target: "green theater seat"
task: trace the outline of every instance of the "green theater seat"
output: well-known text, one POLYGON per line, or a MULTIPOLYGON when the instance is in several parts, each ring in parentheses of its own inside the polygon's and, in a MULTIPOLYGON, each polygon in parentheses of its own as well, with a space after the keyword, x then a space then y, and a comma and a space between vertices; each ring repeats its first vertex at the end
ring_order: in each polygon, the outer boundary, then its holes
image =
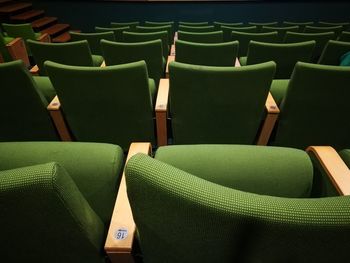
POLYGON ((330 40, 326 45, 322 53, 318 62, 318 64, 331 65, 340 65, 340 60, 342 56, 346 53, 350 51, 350 42, 347 42, 330 40))
POLYGON ((190 42, 203 43, 219 43, 223 42, 223 31, 203 32, 192 32, 178 31, 178 39, 181 40, 190 42))
POLYGON ((110 32, 90 33, 86 33, 70 32, 71 38, 72 41, 76 41, 87 40, 92 54, 97 55, 102 55, 102 49, 101 51, 100 41, 103 39, 111 41, 115 41, 115 36, 113 32, 109 31, 110 32))
POLYGON ((123 40, 123 32, 125 31, 129 31, 131 30, 129 26, 123 27, 103 27, 95 26, 95 31, 99 33, 106 32, 113 32, 115 36, 115 40, 119 42, 123 40))

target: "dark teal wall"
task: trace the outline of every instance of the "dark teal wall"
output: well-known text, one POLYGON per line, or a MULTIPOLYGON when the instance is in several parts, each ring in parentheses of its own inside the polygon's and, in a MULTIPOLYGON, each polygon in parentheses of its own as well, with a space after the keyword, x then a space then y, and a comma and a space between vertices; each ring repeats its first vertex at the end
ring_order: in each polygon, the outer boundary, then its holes
POLYGON ((57 16, 61 22, 67 23, 71 24, 73 29, 80 29, 84 31, 92 31, 95 25, 102 26, 107 26, 111 21, 150 20, 165 20, 209 21, 240 21, 244 22, 251 21, 284 21, 282 20, 302 21, 311 20, 316 21, 320 20, 335 21, 350 21, 350 2, 295 2, 291 1, 285 2, 114 2, 92 1, 34 1, 34 8, 44 8, 49 16, 57 16))

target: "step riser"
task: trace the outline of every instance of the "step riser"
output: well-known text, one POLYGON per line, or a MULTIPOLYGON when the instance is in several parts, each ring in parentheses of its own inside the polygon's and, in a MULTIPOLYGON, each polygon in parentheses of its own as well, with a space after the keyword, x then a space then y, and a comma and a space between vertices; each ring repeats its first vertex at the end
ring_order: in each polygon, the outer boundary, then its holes
POLYGON ((35 32, 38 32, 55 24, 56 22, 57 24, 57 18, 52 18, 38 24, 33 24, 36 22, 32 23, 33 28, 35 32))

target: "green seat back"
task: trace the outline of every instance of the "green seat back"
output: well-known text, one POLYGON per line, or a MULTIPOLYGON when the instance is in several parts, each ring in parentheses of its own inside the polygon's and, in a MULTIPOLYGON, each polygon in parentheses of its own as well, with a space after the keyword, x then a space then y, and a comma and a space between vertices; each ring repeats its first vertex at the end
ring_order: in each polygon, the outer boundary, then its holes
POLYGON ((235 64, 235 60, 237 56, 238 50, 239 41, 220 43, 207 44, 205 43, 195 43, 178 40, 175 42, 176 52, 175 61, 190 64, 204 65, 209 66, 232 66, 235 64))
POLYGON ((314 25, 314 22, 312 21, 301 22, 287 21, 283 21, 282 24, 284 26, 299 26, 299 31, 302 32, 304 31, 305 27, 305 26, 310 25, 314 25))
POLYGON ((278 32, 279 42, 283 42, 285 35, 287 31, 292 32, 299 32, 299 26, 286 26, 282 27, 272 26, 263 26, 261 30, 261 32, 278 32))
POLYGON ((123 32, 123 41, 129 43, 143 42, 157 40, 161 39, 162 48, 162 52, 164 59, 167 59, 169 52, 168 32, 166 31, 161 31, 159 32, 150 32, 146 33, 134 32, 123 32))
POLYGON ((345 30, 349 29, 350 23, 348 22, 330 22, 322 21, 318 21, 317 24, 317 26, 322 26, 320 27, 325 26, 325 27, 334 26, 342 26, 343 28, 343 30, 345 30))
POLYGON ((303 42, 313 40, 316 42, 315 47, 313 53, 313 57, 312 61, 316 62, 319 58, 325 46, 328 42, 330 40, 335 38, 335 33, 333 32, 313 33, 309 33, 291 32, 287 31, 284 40, 285 43, 292 43, 303 42))
POLYGON ((275 138, 273 142, 276 145, 292 147, 303 149, 311 145, 330 145, 337 149, 343 149, 350 145, 350 124, 347 120, 350 95, 349 82, 350 84, 350 67, 345 67, 313 64, 298 62, 289 83, 285 97, 281 104, 278 124, 275 138))
POLYGON ((0 141, 50 141, 59 139, 48 112, 46 109, 48 103, 45 98, 40 92, 32 77, 21 60, 0 64, 0 77, 1 81, 0 98, 0 119, 1 123, 0 136, 0 141))
POLYGON ((341 34, 340 34, 338 39, 339 41, 350 42, 350 32, 348 31, 342 31, 341 34))
POLYGON ((20 37, 24 39, 25 40, 29 39, 36 40, 36 36, 31 24, 30 23, 18 24, 13 24, 3 23, 2 25, 8 36, 13 37, 20 37))
POLYGON ((203 22, 196 22, 184 21, 180 21, 179 20, 178 25, 193 26, 208 26, 209 24, 209 22, 201 21, 203 22))
MULTIPOLYGON (((329 262, 346 260, 348 256, 348 237, 350 233, 350 213, 346 212, 350 204, 350 196, 310 199, 306 198, 296 199, 254 194, 224 187, 208 181, 142 154, 138 154, 129 160, 126 170, 126 180, 129 199, 138 231, 144 262, 217 262, 218 258, 222 262, 289 262, 292 258, 292 262, 329 262)), ((261 177, 269 173, 261 172, 261 177)))
POLYGON ((113 32, 115 36, 115 40, 118 41, 122 41, 123 39, 123 32, 126 31, 130 30, 130 28, 129 26, 123 27, 107 28, 109 27, 101 27, 95 26, 95 31, 98 32, 108 32, 112 31, 113 32))
POLYGON ((248 25, 252 26, 256 26, 257 28, 257 32, 260 32, 262 30, 263 26, 277 26, 278 24, 279 23, 274 21, 272 22, 248 22, 248 25))
POLYGON ((340 65, 340 58, 346 53, 350 51, 350 43, 346 42, 330 40, 326 45, 324 49, 318 62, 318 64, 331 65, 340 65))
POLYGON ((161 26, 137 26, 135 30, 138 32, 143 33, 155 33, 165 31, 169 34, 167 34, 168 38, 168 44, 172 44, 174 41, 174 33, 173 26, 169 25, 165 25, 161 26))
POLYGON ((248 49, 247 58, 247 65, 250 65, 273 60, 277 65, 275 77, 277 79, 289 79, 296 63, 299 61, 303 61, 308 62, 311 60, 315 44, 315 41, 310 41, 298 43, 278 44, 280 43, 266 43, 262 42, 250 41, 248 49))
POLYGON ((90 49, 93 54, 102 55, 102 53, 100 45, 100 41, 103 39, 109 40, 111 41, 115 41, 115 36, 113 32, 109 31, 110 32, 92 33, 84 33, 70 32, 72 42, 73 41, 87 40, 89 44, 90 49))
POLYGON ((222 25, 223 26, 234 27, 239 27, 245 25, 241 22, 224 22, 214 21, 213 24, 217 30, 221 30, 222 25))
POLYGON ((6 46, 7 42, 4 37, 2 33, 0 31, 0 53, 2 56, 5 62, 9 61, 13 60, 12 59, 8 51, 6 46))
POLYGON ((232 31, 240 32, 253 33, 257 33, 258 31, 257 26, 221 26, 221 30, 223 31, 223 37, 224 41, 232 41, 231 34, 232 36, 232 31))
POLYGON ((72 42, 62 43, 45 43, 29 40, 28 39, 28 44, 31 50, 35 61, 40 70, 40 75, 48 75, 44 66, 44 62, 48 60, 68 65, 83 66, 93 66, 93 60, 88 41, 84 40, 72 42))
POLYGON ((271 62, 244 67, 214 67, 193 65, 176 62, 171 62, 169 66, 170 80, 170 86, 169 95, 171 120, 174 144, 220 143, 231 143, 253 144, 262 118, 264 113, 264 106, 275 70, 275 63, 271 62))
POLYGON ((205 32, 192 32, 178 31, 178 39, 181 40, 190 42, 203 43, 219 43, 223 42, 223 31, 205 32))
POLYGON ((113 42, 105 40, 101 40, 101 45, 105 59, 106 65, 116 65, 139 61, 143 59, 146 63, 149 77, 154 79, 156 83, 156 87, 158 87, 159 81, 164 73, 164 69, 162 53, 162 47, 160 39, 154 41, 131 43, 117 42, 113 42))
POLYGON ((257 33, 251 33, 235 31, 232 31, 231 36, 232 41, 238 41, 239 43, 239 50, 238 55, 239 57, 248 55, 247 54, 249 43, 251 41, 255 41, 271 43, 275 43, 279 40, 277 32, 257 33))
POLYGON ((135 28, 141 23, 137 21, 131 21, 129 22, 112 22, 110 23, 111 27, 119 28, 120 27, 126 27, 135 28))
POLYGON ((132 141, 149 141, 154 143, 154 133, 153 114, 151 98, 148 82, 148 77, 146 63, 143 61, 127 64, 111 66, 102 68, 90 67, 69 66, 47 61, 45 64, 51 81, 57 92, 65 118, 74 138, 78 141, 99 142, 111 143, 120 145, 126 151, 132 141))
POLYGON ((173 21, 145 21, 144 24, 146 26, 153 26, 157 27, 158 26, 171 25, 173 28, 175 24, 175 22, 173 21))
POLYGON ((192 32, 208 32, 219 31, 213 26, 195 26, 179 25, 178 28, 179 31, 192 32))
POLYGON ((313 33, 330 32, 334 32, 336 35, 337 38, 342 31, 343 31, 343 27, 340 25, 338 26, 306 26, 304 32, 307 33, 313 33))

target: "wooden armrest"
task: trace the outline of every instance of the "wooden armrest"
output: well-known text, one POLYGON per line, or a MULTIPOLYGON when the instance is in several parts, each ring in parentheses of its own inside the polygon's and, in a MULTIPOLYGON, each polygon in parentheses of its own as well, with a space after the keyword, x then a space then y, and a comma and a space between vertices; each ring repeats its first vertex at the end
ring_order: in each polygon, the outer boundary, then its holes
POLYGON ((175 56, 175 46, 173 43, 171 46, 170 52, 170 56, 175 56))
POLYGON ((28 66, 29 68, 30 64, 25 44, 22 38, 15 38, 14 40, 7 44, 6 43, 6 47, 10 55, 14 60, 18 60, 19 59, 23 61, 27 68, 28 66))
MULTIPOLYGON (((134 262, 133 258, 131 254, 134 237, 136 229, 135 223, 133 219, 132 212, 128 199, 126 187, 125 174, 123 173, 120 184, 114 208, 110 225, 105 244, 104 249, 112 263, 134 262)), ((134 155, 141 152, 147 154, 151 154, 151 143, 132 143, 130 146, 126 162, 134 155)))
POLYGON ((62 141, 72 141, 72 138, 61 111, 60 108, 60 104, 59 100, 57 96, 56 95, 47 107, 48 110, 56 128, 60 137, 62 141))
POLYGON ((51 42, 50 35, 46 33, 45 33, 41 35, 37 40, 40 42, 51 42))
POLYGON ((268 142, 273 129, 279 115, 280 111, 273 97, 269 91, 267 99, 265 103, 265 108, 267 112, 267 114, 262 127, 258 140, 257 145, 267 145, 268 142))
POLYGON ((311 146, 306 149, 306 151, 315 155, 329 177, 330 180, 334 186, 341 195, 350 195, 350 170, 335 150, 335 149, 329 146, 311 146))
POLYGON ((235 67, 241 67, 241 66, 238 56, 235 60, 235 67))
POLYGON ((165 73, 167 79, 168 77, 169 79, 169 63, 173 61, 175 61, 175 56, 170 55, 169 57, 168 55, 168 58, 166 68, 166 75, 165 73))
POLYGON ((104 60, 100 66, 101 67, 106 67, 105 61, 104 60))
POLYGON ((167 145, 167 113, 168 107, 169 85, 169 79, 161 79, 159 84, 157 97, 155 109, 156 119, 157 137, 157 141, 158 147, 160 146, 167 145))
POLYGON ((30 73, 35 76, 39 75, 39 67, 36 65, 35 65, 30 69, 30 73))

